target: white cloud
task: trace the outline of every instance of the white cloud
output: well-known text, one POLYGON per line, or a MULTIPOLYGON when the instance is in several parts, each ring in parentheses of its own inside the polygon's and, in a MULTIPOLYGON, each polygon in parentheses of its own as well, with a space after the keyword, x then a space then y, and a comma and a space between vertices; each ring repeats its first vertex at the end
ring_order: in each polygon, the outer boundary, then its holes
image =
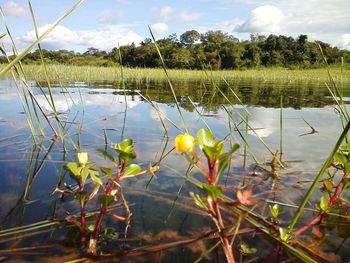
POLYGON ((122 46, 133 42, 137 44, 141 42, 143 38, 138 34, 126 28, 118 26, 114 26, 106 29, 95 30, 83 31, 78 31, 79 39, 80 40, 78 44, 87 47, 93 47, 97 48, 101 50, 105 50, 110 51, 113 47, 122 46))
MULTIPOLYGON (((68 43, 75 43, 79 42, 79 37, 77 33, 62 25, 58 25, 41 43, 42 47, 48 49, 59 49, 63 48, 68 43)), ((20 37, 16 38, 19 48, 30 45, 32 43, 36 40, 36 35, 34 30, 28 32, 24 35, 20 37)), ((46 31, 51 25, 47 24, 37 29, 40 35, 46 31)))
POLYGON ((280 32, 282 24, 285 18, 285 16, 282 11, 278 8, 274 6, 270 5, 264 5, 256 8, 252 10, 248 19, 242 25, 235 27, 235 31, 241 32, 262 33, 276 33, 280 32))
POLYGON ((262 0, 254 0, 247 3, 255 8, 250 12, 250 16, 241 24, 232 28, 232 31, 238 33, 242 32, 267 34, 271 33, 287 35, 295 37, 301 34, 307 34, 311 40, 319 40, 344 48, 350 49, 348 38, 350 31, 350 21, 348 13, 350 9, 350 0, 336 0, 332 1, 326 0, 309 1, 299 0, 286 0, 272 1, 273 5, 265 5, 266 1, 262 0))
POLYGON ((21 4, 17 4, 17 3, 13 1, 9 1, 0 6, 1 7, 3 12, 5 16, 21 16, 25 14, 26 12, 26 8, 25 6, 21 4))
POLYGON ((157 22, 168 23, 185 23, 192 22, 197 20, 201 17, 201 13, 189 13, 188 11, 184 10, 183 10, 179 12, 174 12, 173 8, 170 6, 163 6, 160 10, 158 15, 153 19, 157 22))
POLYGON ((350 32, 349 34, 345 34, 341 35, 341 41, 338 45, 347 49, 350 50, 350 32))
POLYGON ((168 25, 165 23, 159 22, 161 23, 155 23, 150 26, 153 33, 159 35, 164 33, 168 31, 168 25))
POLYGON ((104 10, 97 18, 97 22, 100 24, 105 24, 114 25, 119 23, 121 18, 124 16, 123 12, 119 11, 104 10))
MULTIPOLYGON (((72 45, 80 46, 85 48, 92 47, 108 51, 117 46, 129 44, 133 42, 139 44, 143 38, 138 34, 123 26, 112 26, 96 30, 89 30, 75 31, 61 25, 59 25, 43 40, 41 44, 43 48, 56 50, 63 49, 72 45)), ((19 49, 23 49, 30 44, 36 39, 34 31, 31 31, 20 37, 16 38, 16 40, 19 49)), ((46 25, 39 28, 39 33, 42 34, 51 25, 46 25)))

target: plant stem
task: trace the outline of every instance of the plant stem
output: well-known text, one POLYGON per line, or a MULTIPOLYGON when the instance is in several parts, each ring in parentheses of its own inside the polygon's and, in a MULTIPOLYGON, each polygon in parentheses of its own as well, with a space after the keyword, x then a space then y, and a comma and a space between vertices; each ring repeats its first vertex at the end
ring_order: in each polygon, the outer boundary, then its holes
POLYGON ((219 233, 221 241, 223 245, 223 249, 228 263, 235 263, 235 259, 234 259, 230 237, 227 236, 224 231, 225 227, 222 218, 221 213, 217 200, 214 200, 209 196, 207 200, 208 203, 209 213, 211 217, 215 223, 219 233))

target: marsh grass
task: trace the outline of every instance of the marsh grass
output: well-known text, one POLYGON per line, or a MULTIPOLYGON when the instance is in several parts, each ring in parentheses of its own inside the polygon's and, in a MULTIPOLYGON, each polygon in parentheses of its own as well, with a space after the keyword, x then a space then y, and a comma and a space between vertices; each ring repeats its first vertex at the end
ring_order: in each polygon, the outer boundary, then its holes
MULTIPOLYGON (((278 81, 286 83, 291 82, 306 82, 310 81, 323 83, 328 80, 328 70, 327 68, 313 69, 294 69, 292 70, 284 68, 263 68, 259 69, 231 70, 211 71, 209 79, 203 70, 191 70, 167 69, 168 77, 173 81, 183 82, 194 81, 199 82, 212 79, 219 82, 223 78, 229 81, 242 79, 249 80, 274 81, 278 81)), ((167 78, 162 68, 133 68, 123 67, 123 74, 119 67, 103 67, 85 66, 59 65, 47 64, 48 77, 54 82, 57 81, 57 75, 63 83, 84 81, 87 82, 120 82, 122 78, 122 73, 126 85, 131 82, 142 84, 154 81, 162 81, 167 82, 167 78)), ((23 65, 26 76, 31 79, 45 80, 43 68, 38 65, 23 65)), ((350 78, 349 69, 340 69, 336 67, 330 67, 329 72, 333 77, 335 82, 349 82, 350 78)), ((1 73, 7 65, 0 65, 1 73)), ((0 76, 4 78, 10 76, 5 74, 0 76)))

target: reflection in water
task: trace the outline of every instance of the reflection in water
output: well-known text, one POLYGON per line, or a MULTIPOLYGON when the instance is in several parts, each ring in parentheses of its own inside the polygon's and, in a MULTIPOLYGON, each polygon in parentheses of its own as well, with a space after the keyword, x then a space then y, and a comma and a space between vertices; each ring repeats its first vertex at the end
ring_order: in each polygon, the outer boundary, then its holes
MULTIPOLYGON (((232 161, 231 174, 223 178, 226 183, 225 190, 229 196, 234 196, 234 189, 247 182, 255 182, 254 192, 258 201, 271 199, 288 204, 298 204, 312 179, 331 150, 340 132, 340 125, 337 114, 332 107, 334 103, 325 89, 311 84, 291 83, 286 85, 263 82, 259 83, 238 82, 219 86, 224 95, 209 85, 186 83, 173 84, 190 132, 195 134, 198 129, 204 127, 202 117, 219 138, 228 138, 230 131, 227 115, 222 105, 232 110, 233 117, 239 119, 237 111, 245 115, 244 106, 250 112, 249 123, 274 151, 280 148, 280 95, 283 95, 283 159, 288 167, 280 172, 280 180, 276 181, 268 171, 256 167, 249 156, 248 171, 244 170, 243 141, 236 131, 231 135, 241 145, 240 154, 235 155, 232 161), (319 132, 305 136, 299 136, 311 131, 305 120, 319 132), (203 115, 200 119, 193 106, 203 115), (241 99, 244 107, 237 100, 236 95, 241 99), (189 95, 195 105, 188 100, 189 95)), ((158 161, 163 151, 167 153, 173 146, 173 138, 180 132, 168 120, 164 119, 170 137, 168 145, 157 111, 141 97, 139 93, 154 103, 172 122, 181 128, 181 122, 175 107, 172 95, 165 83, 135 87, 127 84, 127 90, 115 89, 109 83, 93 84, 78 83, 64 90, 58 87, 53 90, 56 106, 61 118, 74 142, 80 142, 80 150, 89 152, 89 158, 99 166, 111 166, 96 150, 105 147, 105 138, 110 146, 120 141, 124 123, 125 99, 128 103, 124 136, 135 139, 138 154, 137 161, 145 167, 158 161)), ((68 153, 64 152, 60 141, 56 142, 47 137, 32 144, 30 134, 20 101, 13 85, 8 81, 2 81, 0 86, 0 172, 2 179, 0 198, 2 205, 0 212, 1 228, 7 228, 39 222, 48 219, 64 220, 67 211, 78 212, 73 199, 60 200, 58 195, 52 195, 53 190, 65 182, 72 183, 62 168, 62 164, 75 158, 74 148, 68 145, 68 153)), ((196 210, 187 192, 195 190, 193 186, 185 184, 174 210, 170 211, 180 186, 185 182, 184 174, 187 168, 179 154, 172 152, 161 162, 161 169, 155 178, 145 177, 125 182, 125 190, 134 215, 130 235, 135 241, 129 244, 136 247, 169 240, 190 239, 211 230, 211 223, 196 210)), ((37 233, 31 237, 22 238, 15 246, 24 247, 34 244, 56 244, 54 248, 47 248, 44 253, 52 255, 68 253, 67 260, 77 257, 76 252, 66 248, 74 244, 75 229, 58 227, 47 232, 37 233)), ((177 249, 166 254, 165 261, 176 262, 179 254, 187 263, 196 260, 203 251, 196 251, 190 246, 185 249, 177 249)), ((261 257, 266 257, 273 249, 273 244, 262 237, 252 238, 248 232, 240 238, 258 248, 261 257)), ((259 161, 268 162, 272 157, 253 133, 248 132, 247 139, 259 161)), ((344 258, 348 255, 344 247, 350 245, 348 241, 343 241, 343 233, 338 235, 339 230, 328 228, 334 246, 341 247, 337 253, 344 258)), ((52 113, 44 95, 38 88, 33 87, 33 91, 41 105, 47 113, 52 113)), ((286 208, 281 218, 282 224, 286 224, 295 210, 286 208)), ((123 231, 123 224, 107 221, 117 231, 123 231)), ((149 261, 160 261, 161 254, 147 255, 149 261)), ((200 244, 208 250, 214 243, 208 240, 200 244)), ((1 249, 11 248, 13 243, 0 242, 1 249)), ((30 255, 38 260, 45 261, 36 250, 30 255)), ((7 253, 7 258, 22 260, 26 258, 7 253)), ((239 124, 239 129, 245 134, 245 124, 239 124)), ((124 242, 119 240, 115 245, 120 248, 124 242)), ((349 90, 344 90, 345 97, 350 97, 349 90)), ((266 210, 262 209, 261 213, 267 216, 266 210)), ((318 201, 316 196, 311 203, 318 201)), ((50 135, 49 127, 45 128, 50 135)), ((304 219, 310 215, 304 214, 304 219)))

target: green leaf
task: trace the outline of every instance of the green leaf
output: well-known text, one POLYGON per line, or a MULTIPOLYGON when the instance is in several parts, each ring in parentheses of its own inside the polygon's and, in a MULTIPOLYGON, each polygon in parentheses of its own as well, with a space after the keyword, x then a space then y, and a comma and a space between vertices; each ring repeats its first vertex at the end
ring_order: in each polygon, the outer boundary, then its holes
POLYGON ((114 196, 112 195, 99 195, 98 198, 99 202, 104 206, 108 206, 112 204, 114 200, 114 196))
POLYGON ((216 182, 218 182, 220 177, 227 167, 231 158, 233 153, 239 148, 239 146, 238 144, 235 144, 231 147, 230 151, 219 156, 219 167, 216 179, 216 182))
POLYGON ((73 162, 71 162, 67 163, 64 167, 64 169, 71 173, 73 176, 78 177, 80 176, 80 172, 81 168, 79 167, 77 163, 73 162))
POLYGON ((91 169, 89 170, 91 179, 94 183, 99 185, 102 186, 103 186, 103 183, 101 179, 98 171, 91 169))
POLYGON ((87 193, 84 191, 79 192, 75 193, 74 197, 79 201, 81 206, 83 206, 87 198, 87 193))
POLYGON ((350 178, 346 178, 343 180, 342 193, 345 189, 346 190, 350 188, 350 178))
POLYGON ((123 174, 123 177, 128 177, 129 175, 129 177, 134 175, 140 172, 141 171, 141 167, 139 165, 135 164, 130 164, 125 170, 123 174))
POLYGON ((123 151, 120 149, 114 149, 115 152, 119 155, 120 159, 121 159, 127 163, 135 159, 136 157, 136 152, 132 150, 133 151, 127 152, 123 151))
POLYGON ((203 201, 201 197, 199 195, 192 192, 190 192, 190 194, 194 199, 196 205, 205 210, 209 210, 208 209, 206 205, 203 201))
POLYGON ((1 33, 0 35, 0 39, 6 36, 6 33, 1 33))
POLYGON ((239 250, 241 254, 249 255, 252 254, 256 253, 257 249, 255 248, 251 248, 246 245, 247 244, 242 243, 241 245, 240 243, 240 247, 239 250))
POLYGON ((347 160, 346 156, 341 152, 337 152, 334 156, 335 159, 337 164, 339 164, 343 166, 344 166, 344 165, 347 160))
POLYGON ((325 179, 323 182, 324 189, 329 193, 332 192, 333 188, 333 184, 329 179, 325 179))
POLYGON ((89 225, 87 229, 91 232, 93 232, 95 229, 95 225, 89 225))
POLYGON ((289 241, 291 236, 290 235, 287 229, 285 228, 280 227, 279 230, 280 235, 280 239, 285 242, 288 242, 289 241))
POLYGON ((197 133, 197 141, 200 149, 203 150, 204 146, 209 146, 207 147, 213 146, 215 142, 214 140, 215 138, 213 134, 210 130, 206 129, 200 129, 197 133))
POLYGON ((115 148, 118 149, 119 149, 125 152, 129 152, 133 150, 133 140, 129 139, 124 139, 121 143, 117 144, 115 148))
POLYGON ((350 162, 346 162, 344 166, 345 170, 345 171, 348 175, 350 172, 350 162))
POLYGON ((329 209, 329 204, 328 206, 329 200, 327 197, 323 196, 320 199, 319 207, 321 210, 322 211, 327 212, 329 209))
POLYGON ((278 204, 274 204, 273 206, 269 205, 269 210, 272 217, 273 218, 278 218, 278 217, 280 213, 280 208, 278 204))
POLYGON ((87 167, 89 169, 90 169, 94 166, 96 165, 93 163, 89 163, 84 166, 87 167))
POLYGON ((98 149, 98 150, 103 156, 111 161, 116 165, 118 166, 118 163, 113 156, 106 151, 107 150, 102 149, 98 149))
POLYGON ((85 168, 82 168, 81 173, 81 181, 82 185, 85 185, 87 178, 90 172, 90 171, 87 167, 83 167, 85 168))
POLYGON ((213 199, 214 200, 215 200, 222 196, 222 189, 220 187, 211 185, 204 183, 202 185, 203 189, 207 195, 211 196, 213 199))
POLYGON ((107 167, 100 167, 100 170, 105 174, 112 179, 113 179, 113 173, 112 169, 111 169, 107 167))

